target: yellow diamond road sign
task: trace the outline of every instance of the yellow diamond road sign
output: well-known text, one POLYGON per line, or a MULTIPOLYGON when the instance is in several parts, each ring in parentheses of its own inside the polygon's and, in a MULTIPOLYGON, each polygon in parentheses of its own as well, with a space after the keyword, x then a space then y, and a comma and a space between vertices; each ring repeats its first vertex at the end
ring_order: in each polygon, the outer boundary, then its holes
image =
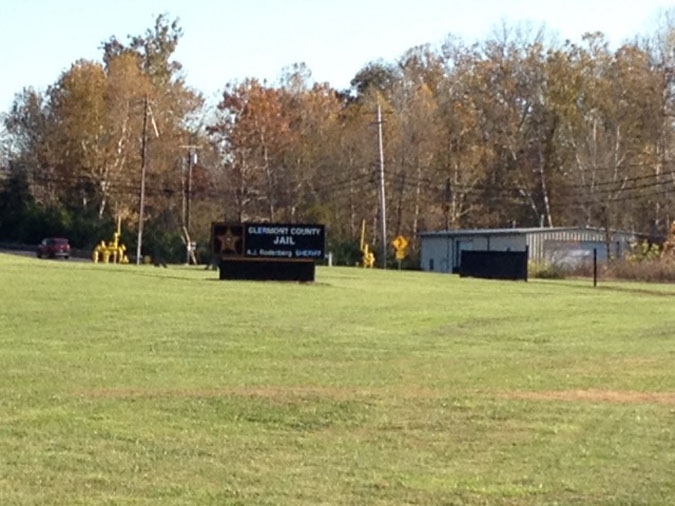
POLYGON ((407 248, 408 244, 408 242, 406 238, 400 235, 399 234, 392 242, 393 247, 395 248, 397 252, 402 252, 407 248))

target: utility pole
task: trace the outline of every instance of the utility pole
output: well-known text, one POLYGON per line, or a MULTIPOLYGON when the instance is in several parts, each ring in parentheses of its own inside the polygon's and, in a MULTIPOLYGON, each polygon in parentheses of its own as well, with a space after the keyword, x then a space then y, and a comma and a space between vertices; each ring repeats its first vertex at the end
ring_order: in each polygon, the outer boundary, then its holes
POLYGON ((197 163, 197 151, 201 146, 188 144, 180 147, 187 149, 187 173, 183 179, 183 233, 185 237, 186 249, 186 264, 189 265, 191 260, 196 264, 196 257, 192 245, 190 231, 191 198, 192 194, 192 175, 194 163, 197 163))
POLYGON ((136 260, 136 264, 140 266, 141 260, 142 241, 143 231, 144 211, 145 189, 146 164, 147 148, 147 130, 148 108, 148 99, 146 94, 144 101, 143 129, 142 134, 141 165, 140 203, 139 204, 139 218, 137 244, 136 260))
POLYGON ((384 179, 384 152, 383 148, 382 121, 381 107, 378 101, 377 114, 378 135, 379 147, 379 162, 380 184, 379 192, 380 200, 381 233, 382 241, 381 247, 382 263, 382 268, 386 270, 387 264, 387 245, 386 222, 385 180, 384 179))
POLYGON ((190 222, 191 206, 192 184, 193 155, 192 149, 188 149, 188 162, 187 185, 187 189, 186 212, 186 227, 189 234, 190 231, 190 222))
POLYGON ((449 231, 450 225, 450 208, 451 202, 450 204, 452 194, 450 182, 450 177, 446 178, 445 195, 445 204, 444 208, 445 212, 445 229, 449 231))

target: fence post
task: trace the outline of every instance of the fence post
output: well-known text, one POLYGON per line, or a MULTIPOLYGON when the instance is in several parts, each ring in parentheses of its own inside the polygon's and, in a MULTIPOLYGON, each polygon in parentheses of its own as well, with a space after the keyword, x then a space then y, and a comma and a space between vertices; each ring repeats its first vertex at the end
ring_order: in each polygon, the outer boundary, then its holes
POLYGON ((529 255, 529 245, 526 245, 525 252, 525 274, 524 281, 526 282, 528 281, 529 255))
POLYGON ((597 248, 594 248, 593 253, 593 286, 597 288, 597 248))

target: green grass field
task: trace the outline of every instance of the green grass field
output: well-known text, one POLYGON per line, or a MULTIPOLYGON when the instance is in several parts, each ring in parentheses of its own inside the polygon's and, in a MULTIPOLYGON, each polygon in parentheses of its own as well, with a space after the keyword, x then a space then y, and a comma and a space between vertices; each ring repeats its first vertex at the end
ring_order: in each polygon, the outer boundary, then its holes
POLYGON ((494 282, 415 272, 366 271, 354 268, 319 268, 315 284, 219 282, 216 273, 198 268, 109 266, 0 255, 0 505, 114 504, 127 505, 445 504, 526 505, 555 504, 671 504, 675 503, 675 286, 616 283, 593 289, 588 281, 494 282))

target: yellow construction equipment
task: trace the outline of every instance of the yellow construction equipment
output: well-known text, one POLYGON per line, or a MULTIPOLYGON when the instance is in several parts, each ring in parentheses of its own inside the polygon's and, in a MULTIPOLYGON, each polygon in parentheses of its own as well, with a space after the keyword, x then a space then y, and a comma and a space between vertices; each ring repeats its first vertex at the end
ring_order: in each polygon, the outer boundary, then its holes
POLYGON ((362 253, 362 266, 365 268, 373 268, 375 261, 375 257, 374 253, 370 250, 369 246, 365 241, 365 227, 366 223, 363 219, 362 225, 360 245, 360 249, 362 253))
POLYGON ((125 253, 126 249, 126 245, 120 244, 121 228, 121 217, 118 216, 116 232, 114 233, 113 240, 107 243, 103 240, 96 246, 92 252, 92 259, 94 263, 98 263, 100 261, 103 263, 112 263, 129 264, 129 259, 125 253))

